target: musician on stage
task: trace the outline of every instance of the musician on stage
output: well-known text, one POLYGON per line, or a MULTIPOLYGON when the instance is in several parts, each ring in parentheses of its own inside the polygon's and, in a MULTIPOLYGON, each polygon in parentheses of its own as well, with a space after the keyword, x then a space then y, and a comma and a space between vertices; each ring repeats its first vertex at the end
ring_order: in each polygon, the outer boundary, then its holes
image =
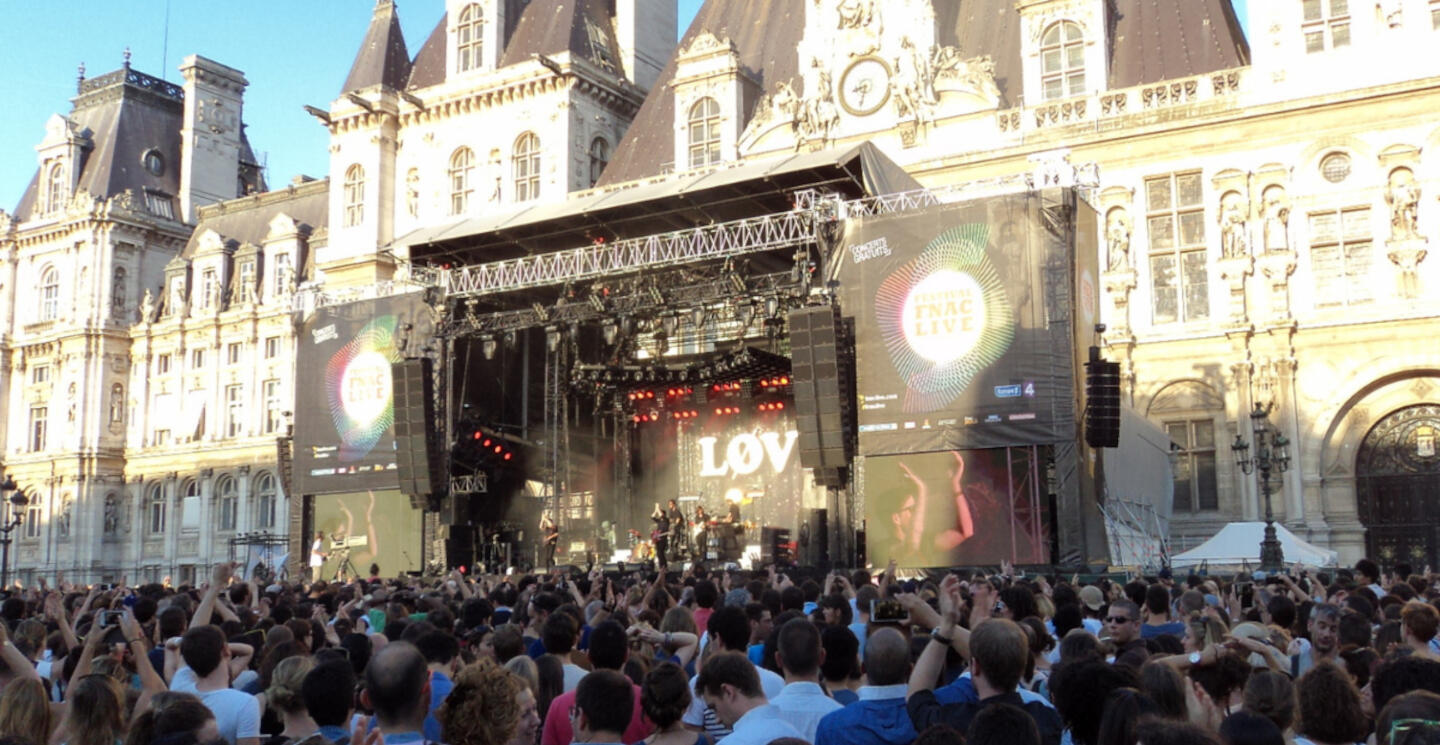
POLYGON ((662 510, 660 505, 657 501, 650 517, 656 526, 652 534, 655 553, 658 569, 667 566, 667 553, 671 523, 668 510, 662 510))
POLYGON ((694 555, 696 560, 705 560, 708 547, 709 525, 709 518, 702 504, 697 504, 694 519, 695 530, 693 536, 695 542, 694 555))
POLYGON ((681 547, 685 544, 686 522, 683 512, 679 508, 675 499, 669 499, 666 511, 670 527, 668 545, 669 553, 673 556, 679 556, 681 547))
POLYGON ((543 544, 544 567, 548 569, 554 566, 555 556, 559 535, 558 525, 550 514, 547 512, 542 514, 539 526, 542 534, 543 544))
POLYGON ((328 558, 328 554, 324 550, 324 533, 321 531, 317 531, 310 550, 309 565, 312 583, 320 581, 324 561, 328 558))

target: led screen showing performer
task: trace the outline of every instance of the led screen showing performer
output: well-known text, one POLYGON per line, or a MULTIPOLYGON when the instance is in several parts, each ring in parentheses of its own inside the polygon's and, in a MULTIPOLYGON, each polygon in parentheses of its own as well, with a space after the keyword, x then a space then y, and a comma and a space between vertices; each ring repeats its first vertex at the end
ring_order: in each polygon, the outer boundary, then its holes
POLYGON ((1034 448, 996 449, 940 452, 868 458, 865 467, 865 490, 867 529, 867 556, 877 567, 893 559, 903 567, 947 567, 997 564, 1004 559, 1019 564, 1047 563, 1050 532, 1047 513, 1038 490, 1034 448))
POLYGON ((370 564, 377 564, 383 576, 390 577, 422 569, 421 511, 412 508, 409 498, 393 490, 318 495, 314 500, 315 531, 323 533, 326 558, 321 573, 322 579, 331 580, 341 575, 352 580, 355 574, 368 576, 370 564))
POLYGON ((859 219, 846 236, 847 248, 841 255, 842 313, 853 320, 856 347, 859 443, 862 454, 871 455, 1054 442, 1073 435, 1073 350, 1069 286, 1053 279, 1069 275, 1072 252, 1064 235, 1045 224, 1039 200, 1027 194, 859 219))
POLYGON ((319 309, 304 325, 298 344, 296 399, 295 456, 297 491, 304 494, 392 487, 398 483, 393 428, 394 407, 391 365, 415 354, 430 333, 429 310, 417 299, 403 296, 319 309))

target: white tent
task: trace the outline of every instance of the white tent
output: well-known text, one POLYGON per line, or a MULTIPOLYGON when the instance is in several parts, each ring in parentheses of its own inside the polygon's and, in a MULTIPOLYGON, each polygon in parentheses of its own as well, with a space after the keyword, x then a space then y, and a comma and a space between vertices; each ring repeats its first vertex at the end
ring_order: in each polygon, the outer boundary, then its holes
MULTIPOLYGON (((1196 566, 1204 562, 1214 566, 1240 565, 1246 563, 1258 567, 1260 546, 1264 536, 1265 522, 1231 522, 1201 545, 1172 557, 1171 565, 1176 568, 1196 566)), ((1275 527, 1287 567, 1298 561, 1311 567, 1334 566, 1338 564, 1338 552, 1315 546, 1300 539, 1280 524, 1276 522, 1275 527)))

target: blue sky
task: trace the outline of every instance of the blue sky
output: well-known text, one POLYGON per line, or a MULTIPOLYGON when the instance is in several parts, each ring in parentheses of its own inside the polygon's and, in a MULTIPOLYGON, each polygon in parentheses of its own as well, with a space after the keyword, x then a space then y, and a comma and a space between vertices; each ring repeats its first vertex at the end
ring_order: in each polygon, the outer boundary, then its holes
MULTIPOLYGON (((271 187, 283 185, 297 174, 324 176, 328 167, 328 137, 325 128, 301 109, 306 104, 325 109, 336 97, 368 25, 372 0, 253 0, 238 3, 137 0, 125 3, 95 0, 0 0, 6 23, 0 26, 0 68, 6 71, 0 90, 7 111, 0 118, 0 209, 13 210, 36 168, 34 148, 51 113, 68 113, 81 61, 92 78, 120 67, 126 46, 132 51, 132 68, 179 83, 177 67, 184 55, 199 54, 244 71, 250 84, 244 105, 249 139, 266 165, 271 187)), ((402 25, 412 56, 444 13, 441 0, 397 0, 402 25)), ((681 33, 695 14, 702 0, 679 0, 681 33)), ((1246 0, 1233 0, 1243 19, 1246 0)))

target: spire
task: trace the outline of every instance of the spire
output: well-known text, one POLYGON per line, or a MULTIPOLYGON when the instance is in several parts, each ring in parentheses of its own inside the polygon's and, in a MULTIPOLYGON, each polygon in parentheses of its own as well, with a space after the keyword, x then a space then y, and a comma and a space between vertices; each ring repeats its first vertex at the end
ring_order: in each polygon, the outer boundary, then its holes
POLYGON ((377 0, 370 25, 344 85, 342 94, 376 85, 381 85, 398 90, 404 90, 410 71, 410 60, 393 0, 377 0))

